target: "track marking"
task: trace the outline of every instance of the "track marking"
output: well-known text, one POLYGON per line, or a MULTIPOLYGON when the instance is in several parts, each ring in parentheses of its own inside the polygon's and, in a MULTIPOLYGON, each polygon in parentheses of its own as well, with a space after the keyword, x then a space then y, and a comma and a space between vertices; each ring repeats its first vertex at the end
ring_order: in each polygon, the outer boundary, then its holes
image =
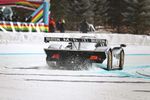
POLYGON ((150 56, 150 54, 127 54, 124 56, 150 56))
POLYGON ((147 93, 149 92, 150 94, 150 90, 134 90, 134 92, 146 92, 144 93, 148 92, 147 93))
MULTIPOLYGON (((44 51, 43 53, 32 53, 28 52, 30 53, 25 52, 19 53, 13 53, 9 52, 7 53, 0 53, 0 55, 45 55, 44 51)), ((125 54, 125 56, 150 56, 150 54, 125 54)))
POLYGON ((17 56, 22 55, 45 55, 45 53, 0 53, 1 56, 7 56, 8 55, 12 56, 19 55, 17 56))

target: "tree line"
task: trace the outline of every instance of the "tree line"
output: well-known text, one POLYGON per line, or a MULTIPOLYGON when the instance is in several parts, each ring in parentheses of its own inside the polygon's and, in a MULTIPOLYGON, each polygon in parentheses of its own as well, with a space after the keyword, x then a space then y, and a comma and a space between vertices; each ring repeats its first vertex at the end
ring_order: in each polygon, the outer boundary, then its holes
POLYGON ((104 26, 104 28, 109 29, 107 28, 111 29, 112 32, 123 33, 142 34, 148 34, 150 31, 149 26, 150 28, 150 0, 51 0, 51 6, 50 8, 51 12, 51 16, 53 16, 56 20, 62 17, 64 17, 66 21, 66 28, 70 30, 78 30, 78 26, 82 19, 86 18, 88 22, 93 24, 95 26, 104 26))

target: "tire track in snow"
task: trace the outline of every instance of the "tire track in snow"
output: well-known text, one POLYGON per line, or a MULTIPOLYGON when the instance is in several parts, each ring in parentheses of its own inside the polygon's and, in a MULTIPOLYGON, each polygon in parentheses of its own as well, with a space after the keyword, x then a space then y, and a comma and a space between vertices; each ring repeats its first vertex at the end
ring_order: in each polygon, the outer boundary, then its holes
POLYGON ((110 76, 106 75, 105 76, 99 75, 66 75, 62 74, 64 75, 58 74, 33 74, 19 73, 0 73, 0 75, 7 75, 12 76, 10 75, 19 76, 57 76, 55 77, 59 76, 57 77, 61 76, 66 77, 108 77, 121 78, 125 78, 130 76, 112 76, 114 75, 110 76))
POLYGON ((69 82, 74 83, 113 83, 124 84, 128 84, 126 83, 131 84, 150 84, 150 82, 138 81, 97 81, 83 80, 53 80, 39 79, 25 79, 25 81, 38 82, 67 82, 71 83, 69 82))
POLYGON ((150 78, 150 72, 149 74, 145 74, 138 71, 136 71, 136 73, 143 76, 148 77, 150 78))

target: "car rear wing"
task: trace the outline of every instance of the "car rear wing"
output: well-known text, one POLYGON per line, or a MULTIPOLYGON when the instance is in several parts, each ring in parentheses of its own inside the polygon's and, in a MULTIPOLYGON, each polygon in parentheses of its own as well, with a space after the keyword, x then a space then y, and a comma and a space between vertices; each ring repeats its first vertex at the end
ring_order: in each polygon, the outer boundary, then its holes
POLYGON ((83 38, 64 38, 60 37, 62 38, 58 37, 44 37, 44 42, 47 43, 51 41, 64 42, 83 42, 94 43, 98 43, 102 44, 107 45, 107 40, 105 39, 97 39, 83 38))
POLYGON ((76 50, 80 50, 81 44, 84 43, 96 43, 95 47, 104 47, 108 45, 106 44, 108 44, 106 39, 99 39, 87 37, 75 38, 67 38, 63 37, 65 38, 59 37, 44 37, 44 42, 47 43, 51 41, 63 42, 67 42, 71 45, 69 46, 76 45, 74 46, 78 49, 76 50), (74 43, 76 43, 74 42, 79 43, 75 45, 74 43))

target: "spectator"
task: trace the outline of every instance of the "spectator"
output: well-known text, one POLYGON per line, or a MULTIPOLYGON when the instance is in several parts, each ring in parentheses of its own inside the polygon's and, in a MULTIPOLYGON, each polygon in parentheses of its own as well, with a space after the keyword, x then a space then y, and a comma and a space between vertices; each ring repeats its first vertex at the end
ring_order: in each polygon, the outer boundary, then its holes
POLYGON ((53 18, 50 18, 49 23, 49 32, 55 32, 56 24, 53 18))
POLYGON ((11 21, 12 19, 13 12, 11 7, 3 7, 3 11, 2 9, 3 13, 3 15, 5 19, 5 21, 11 21))
POLYGON ((12 21, 13 21, 17 22, 18 18, 17 14, 15 12, 12 17, 12 21))
POLYGON ((86 20, 85 18, 80 24, 80 32, 85 33, 87 33, 89 29, 89 26, 87 21, 86 20))
POLYGON ((58 21, 56 27, 57 25, 57 29, 62 33, 66 32, 65 31, 65 25, 64 27, 65 23, 65 21, 66 20, 62 19, 58 21))
POLYGON ((4 12, 0 11, 0 21, 3 21, 3 13, 4 12))
POLYGON ((60 21, 59 19, 56 23, 56 29, 60 31, 60 21))

